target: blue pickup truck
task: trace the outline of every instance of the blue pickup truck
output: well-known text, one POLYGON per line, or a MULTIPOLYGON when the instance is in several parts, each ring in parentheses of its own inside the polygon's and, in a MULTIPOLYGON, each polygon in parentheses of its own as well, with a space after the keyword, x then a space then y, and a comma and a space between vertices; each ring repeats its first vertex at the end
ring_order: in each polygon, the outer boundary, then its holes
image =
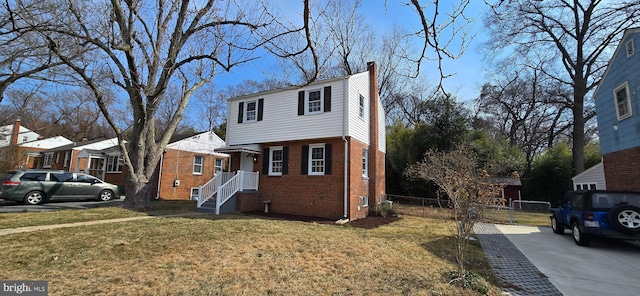
POLYGON ((570 229, 576 244, 582 246, 589 246, 594 237, 617 239, 640 240, 640 192, 595 190, 566 192, 559 208, 553 208, 550 215, 552 230, 557 234, 564 234, 564 229, 570 229))

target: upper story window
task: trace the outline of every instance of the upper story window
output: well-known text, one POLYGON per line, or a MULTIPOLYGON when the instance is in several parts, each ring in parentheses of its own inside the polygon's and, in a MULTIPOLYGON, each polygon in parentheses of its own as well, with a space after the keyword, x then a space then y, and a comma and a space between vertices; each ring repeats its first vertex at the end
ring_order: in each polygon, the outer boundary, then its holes
POLYGON ((248 101, 246 105, 245 121, 248 122, 256 121, 257 119, 257 102, 255 101, 248 101))
POLYGON ((306 91, 300 91, 298 94, 298 115, 304 115, 319 114, 331 111, 331 86, 329 86, 319 89, 314 89, 306 91))
POLYGON ((306 114, 322 113, 322 108, 321 91, 319 90, 315 90, 313 91, 308 92, 308 96, 307 103, 308 107, 306 111, 306 114))
POLYGON ((629 57, 634 54, 634 44, 633 39, 631 39, 626 43, 626 47, 627 57, 629 57))
POLYGON ((365 115, 365 99, 361 94, 359 97, 359 114, 360 118, 364 119, 365 115))
POLYGON ((49 153, 44 155, 43 166, 43 168, 51 168, 53 157, 53 153, 49 153))
POLYGON ((123 156, 119 156, 115 155, 116 156, 108 156, 107 161, 107 172, 112 173, 117 173, 122 172, 122 168, 124 161, 124 160, 123 156))
POLYGON ((28 137, 27 136, 23 136, 22 141, 23 142, 28 142, 28 137))
POLYGON ((242 102, 238 102, 238 123, 249 122, 262 121, 263 115, 264 99, 257 99, 259 100, 254 100, 242 102))
POLYGON ((626 82, 614 90, 614 96, 617 116, 618 120, 622 120, 631 116, 632 112, 629 92, 628 83, 626 82))
POLYGON ((202 156, 195 156, 194 159, 193 170, 193 174, 196 175, 201 175, 203 171, 204 157, 202 156))

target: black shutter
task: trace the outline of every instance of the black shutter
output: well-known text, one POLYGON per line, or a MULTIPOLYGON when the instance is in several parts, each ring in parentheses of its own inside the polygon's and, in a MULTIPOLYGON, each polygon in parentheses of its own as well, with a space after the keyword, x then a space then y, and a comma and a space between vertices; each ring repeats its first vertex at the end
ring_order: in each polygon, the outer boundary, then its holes
POLYGON ((262 121, 263 119, 263 112, 264 98, 263 100, 262 98, 258 100, 258 110, 257 121, 262 121))
POLYGON ((288 174, 288 169, 289 159, 288 161, 289 155, 289 147, 283 147, 283 161, 282 174, 284 175, 288 174))
POLYGON ((298 96, 298 115, 304 115, 305 105, 304 107, 305 95, 305 91, 299 91, 298 96))
POLYGON ((264 148, 262 158, 263 158, 262 169, 262 174, 265 175, 269 173, 269 167, 270 149, 268 148, 264 148))
POLYGON ((244 107, 243 109, 244 105, 244 102, 240 102, 239 105, 238 119, 238 123, 242 123, 243 121, 243 115, 244 109, 243 111, 244 107))
POLYGON ((308 145, 304 145, 302 146, 301 163, 301 174, 303 175, 307 175, 308 173, 309 152, 309 147, 308 145))
POLYGON ((325 144, 325 175, 331 175, 332 173, 332 144, 325 144))
POLYGON ((330 112, 331 110, 331 86, 328 86, 324 88, 324 112, 330 112))

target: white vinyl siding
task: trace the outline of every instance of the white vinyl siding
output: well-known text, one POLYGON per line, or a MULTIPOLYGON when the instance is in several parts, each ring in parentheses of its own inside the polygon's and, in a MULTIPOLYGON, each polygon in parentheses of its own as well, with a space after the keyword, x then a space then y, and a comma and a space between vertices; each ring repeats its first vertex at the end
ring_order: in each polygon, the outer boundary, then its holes
POLYGON ((595 187, 599 190, 606 190, 606 185, 604 172, 604 168, 602 162, 601 162, 589 168, 580 174, 572 178, 573 184, 573 189, 577 190, 579 184, 581 189, 583 185, 595 184, 595 187))
POLYGON ((348 135, 368 146, 370 142, 370 137, 369 115, 370 110, 369 77, 367 71, 363 75, 357 74, 350 77, 348 81, 349 93, 348 91, 349 99, 348 105, 349 111, 348 135), (360 117, 360 99, 361 95, 364 99, 364 117, 360 117))

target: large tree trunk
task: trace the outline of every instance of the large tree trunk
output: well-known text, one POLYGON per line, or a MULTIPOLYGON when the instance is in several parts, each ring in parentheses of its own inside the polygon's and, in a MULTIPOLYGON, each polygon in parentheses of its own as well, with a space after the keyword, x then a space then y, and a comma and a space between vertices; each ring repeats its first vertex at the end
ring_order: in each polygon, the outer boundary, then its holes
MULTIPOLYGON (((137 182, 135 177, 128 175, 125 182, 126 186, 126 197, 124 201, 123 207, 125 208, 139 210, 146 210, 149 206, 149 204, 153 187, 153 183, 148 181, 146 182, 137 182)), ((138 176, 139 180, 145 177, 143 176, 138 176)))
POLYGON ((572 147, 573 161, 574 175, 582 173, 585 169, 585 159, 584 155, 585 137, 584 99, 587 87, 586 79, 582 78, 576 77, 575 82, 574 92, 573 117, 574 121, 573 130, 573 142, 572 147))

